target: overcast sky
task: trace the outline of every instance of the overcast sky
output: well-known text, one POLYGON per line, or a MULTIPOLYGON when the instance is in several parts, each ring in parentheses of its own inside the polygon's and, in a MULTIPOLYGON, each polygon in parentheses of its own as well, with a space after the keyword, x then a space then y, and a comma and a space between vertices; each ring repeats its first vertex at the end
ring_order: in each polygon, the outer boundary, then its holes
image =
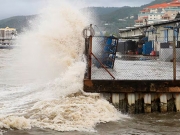
MULTIPOLYGON (((38 14, 41 8, 42 8, 48 5, 48 4, 47 0, 0 0, 0 19, 2 19, 14 16, 23 15, 27 15, 38 14)), ((66 0, 64 1, 68 1, 74 4, 75 5, 79 3, 84 3, 83 6, 84 8, 84 6, 88 7, 92 6, 97 7, 97 6, 104 7, 114 7, 131 6, 140 6, 144 4, 146 4, 154 0, 66 0)), ((49 0, 52 1, 54 0, 49 0)), ((61 1, 63 0, 58 0, 61 1)), ((81 4, 81 8, 82 6, 81 4)))

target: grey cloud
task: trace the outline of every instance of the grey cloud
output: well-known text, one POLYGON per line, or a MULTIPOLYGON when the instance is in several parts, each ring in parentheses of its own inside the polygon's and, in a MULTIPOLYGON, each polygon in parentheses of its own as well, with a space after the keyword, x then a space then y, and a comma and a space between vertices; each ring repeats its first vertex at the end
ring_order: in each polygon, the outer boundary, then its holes
POLYGON ((8 17, 22 15, 26 15, 37 14, 39 9, 45 5, 45 2, 42 0, 35 0, 37 1, 33 0, 5 0, 7 1, 3 1, 0 5, 0 19, 6 18, 8 17))

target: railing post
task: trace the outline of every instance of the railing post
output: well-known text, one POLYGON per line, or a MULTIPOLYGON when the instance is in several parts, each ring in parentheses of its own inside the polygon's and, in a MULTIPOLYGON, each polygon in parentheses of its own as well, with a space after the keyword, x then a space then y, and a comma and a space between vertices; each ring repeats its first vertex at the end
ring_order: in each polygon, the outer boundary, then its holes
POLYGON ((85 38, 85 49, 84 53, 87 57, 88 56, 88 52, 89 44, 89 39, 87 38, 85 38))
POLYGON ((89 39, 89 46, 88 59, 88 79, 91 79, 91 73, 92 59, 92 36, 90 36, 89 39))
POLYGON ((175 36, 175 30, 173 27, 173 79, 175 82, 176 78, 176 42, 175 39, 176 41, 175 36))

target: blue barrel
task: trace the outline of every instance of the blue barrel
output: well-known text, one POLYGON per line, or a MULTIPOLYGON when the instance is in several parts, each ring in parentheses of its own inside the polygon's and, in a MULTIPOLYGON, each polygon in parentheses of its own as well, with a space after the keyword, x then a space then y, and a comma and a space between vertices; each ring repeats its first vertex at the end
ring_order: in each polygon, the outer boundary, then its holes
POLYGON ((153 50, 152 45, 152 41, 148 41, 150 42, 145 42, 147 43, 143 44, 143 55, 150 55, 150 54, 152 51, 153 50))

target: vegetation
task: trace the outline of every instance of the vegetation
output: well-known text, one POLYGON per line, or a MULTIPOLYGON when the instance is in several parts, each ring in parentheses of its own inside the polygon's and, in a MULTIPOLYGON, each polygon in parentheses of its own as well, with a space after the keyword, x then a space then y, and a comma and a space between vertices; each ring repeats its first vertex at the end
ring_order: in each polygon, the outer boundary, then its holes
POLYGON ((31 20, 36 17, 36 15, 33 15, 29 16, 16 16, 1 20, 0 21, 0 28, 10 27, 15 28, 17 29, 18 33, 22 32, 23 28, 27 28, 25 29, 29 28, 29 20, 31 20))
MULTIPOLYGON (((169 2, 173 0, 155 0, 150 3, 139 7, 131 7, 127 6, 123 7, 93 7, 83 8, 82 11, 85 12, 89 12, 93 13, 94 17, 95 19, 96 17, 98 27, 102 30, 104 30, 108 32, 105 34, 113 34, 118 33, 118 29, 121 28, 130 27, 134 25, 134 21, 137 19, 139 11, 148 6, 160 3, 169 2)), ((18 33, 22 31, 24 27, 25 28, 28 28, 29 26, 29 20, 30 20, 37 16, 35 15, 31 15, 33 16, 17 16, 1 20, 0 21, 0 28, 8 27, 12 27, 17 29, 18 33)))
POLYGON ((126 6, 117 8, 111 7, 113 8, 101 7, 91 7, 85 10, 90 10, 90 11, 95 13, 97 18, 99 18, 98 21, 98 26, 102 29, 106 31, 107 31, 106 35, 111 34, 116 34, 118 33, 118 29, 127 27, 131 27, 134 26, 134 21, 137 20, 139 11, 146 7, 156 4, 167 2, 171 2, 173 0, 155 0, 150 3, 145 5, 143 5, 139 7, 132 7, 126 6))

